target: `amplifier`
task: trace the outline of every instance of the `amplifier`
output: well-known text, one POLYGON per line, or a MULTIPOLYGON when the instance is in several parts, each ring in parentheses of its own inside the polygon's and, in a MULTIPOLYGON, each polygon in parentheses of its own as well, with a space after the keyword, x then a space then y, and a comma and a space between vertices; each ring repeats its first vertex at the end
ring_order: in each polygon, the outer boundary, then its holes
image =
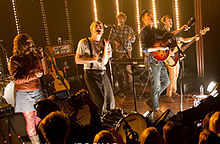
POLYGON ((73 55, 72 47, 71 44, 66 44, 62 45, 50 46, 47 46, 48 50, 52 53, 50 54, 53 54, 55 58, 63 57, 73 55))

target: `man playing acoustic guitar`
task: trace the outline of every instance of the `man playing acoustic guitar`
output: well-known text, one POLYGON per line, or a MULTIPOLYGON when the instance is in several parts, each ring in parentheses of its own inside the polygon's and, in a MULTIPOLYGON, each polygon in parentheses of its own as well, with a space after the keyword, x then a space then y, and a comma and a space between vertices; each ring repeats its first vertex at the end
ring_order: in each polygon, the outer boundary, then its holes
MULTIPOLYGON (((179 72, 179 68, 180 66, 178 61, 177 64, 175 66, 171 66, 167 65, 167 66, 169 73, 170 84, 168 86, 166 91, 166 95, 168 99, 169 102, 175 102, 172 97, 173 95, 176 96, 181 96, 176 92, 177 90, 177 81, 179 72)), ((162 17, 160 21, 163 23, 163 27, 161 29, 165 31, 170 32, 173 25, 173 23, 172 18, 168 15, 166 15, 162 17)), ((193 37, 185 38, 181 37, 177 37, 178 44, 184 42, 182 43, 187 43, 193 40, 194 39, 196 39, 197 42, 199 40, 199 36, 197 35, 196 35, 193 37)), ((172 56, 174 52, 175 52, 177 48, 174 48, 173 51, 170 51, 170 55, 172 56)), ((174 32, 175 34, 175 31, 174 32)))

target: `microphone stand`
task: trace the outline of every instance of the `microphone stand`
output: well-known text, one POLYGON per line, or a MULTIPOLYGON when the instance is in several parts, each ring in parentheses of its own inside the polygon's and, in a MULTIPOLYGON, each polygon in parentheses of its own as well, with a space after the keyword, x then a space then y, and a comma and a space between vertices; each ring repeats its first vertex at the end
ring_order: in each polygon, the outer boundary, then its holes
POLYGON ((136 99, 136 93, 135 80, 134 82, 135 79, 134 70, 138 70, 137 69, 133 63, 133 62, 130 56, 129 55, 128 51, 123 45, 123 48, 125 51, 129 61, 131 65, 132 77, 133 80, 132 81, 133 90, 134 102, 134 109, 135 107, 134 111, 137 112, 137 107, 136 103, 137 99, 136 101, 137 97, 136 99))
POLYGON ((184 57, 184 53, 183 52, 178 45, 177 43, 176 46, 178 50, 178 58, 179 56, 178 60, 179 58, 180 69, 179 67, 180 71, 179 69, 180 75, 179 73, 180 77, 179 75, 180 81, 180 89, 181 99, 180 106, 180 110, 183 111, 183 80, 184 66, 184 59, 183 61, 184 57), (180 59, 182 54, 183 58, 181 61, 180 59))
MULTIPOLYGON (((49 97, 48 91, 47 90, 49 89, 45 88, 46 86, 46 77, 45 79, 46 75, 44 71, 44 68, 42 62, 43 57, 42 59, 41 57, 39 49, 38 51, 34 45, 32 48, 35 48, 37 53, 37 56, 40 57, 40 66, 42 69, 43 74, 41 78, 40 76, 41 87, 44 97, 47 97, 45 98, 49 97)), ((43 48, 43 53, 45 54, 43 47, 42 50, 43 48)))

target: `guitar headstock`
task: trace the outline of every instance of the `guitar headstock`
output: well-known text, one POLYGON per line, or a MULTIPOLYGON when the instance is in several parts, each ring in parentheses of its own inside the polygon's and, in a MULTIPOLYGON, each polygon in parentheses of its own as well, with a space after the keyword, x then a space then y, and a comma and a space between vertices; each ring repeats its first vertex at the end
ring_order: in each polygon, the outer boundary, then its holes
POLYGON ((195 21, 196 21, 194 17, 191 17, 188 21, 187 23, 188 27, 192 27, 195 23, 195 21))
POLYGON ((205 33, 209 31, 210 31, 210 27, 207 27, 203 28, 201 31, 200 29, 200 34, 203 35, 207 34, 205 33))

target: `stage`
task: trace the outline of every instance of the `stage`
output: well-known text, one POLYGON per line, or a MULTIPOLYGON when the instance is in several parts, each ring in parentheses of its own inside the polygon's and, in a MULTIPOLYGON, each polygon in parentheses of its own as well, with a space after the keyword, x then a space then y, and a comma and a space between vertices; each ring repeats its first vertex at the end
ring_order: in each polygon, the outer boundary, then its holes
MULTIPOLYGON (((175 114, 180 111, 181 111, 181 97, 175 96, 173 98, 175 102, 173 103, 169 102, 166 96, 164 95, 162 95, 159 99, 159 106, 161 111, 163 112, 169 109, 175 114)), ((135 107, 133 94, 131 93, 132 94, 127 94, 123 96, 117 95, 115 97, 116 103, 116 107, 118 107, 124 110, 129 113, 135 112, 135 107)), ((144 94, 142 97, 140 96, 138 90, 137 93, 137 100, 136 102, 137 110, 136 112, 143 115, 146 112, 150 110, 149 106, 147 105, 145 101, 150 97, 150 90, 148 89, 146 89, 144 94)), ((184 94, 183 97, 183 105, 182 103, 183 110, 189 109, 189 108, 193 107, 194 103, 193 104, 194 100, 193 95, 197 93, 190 93, 188 94, 184 94)), ((142 91, 141 92, 142 94, 142 91)))

